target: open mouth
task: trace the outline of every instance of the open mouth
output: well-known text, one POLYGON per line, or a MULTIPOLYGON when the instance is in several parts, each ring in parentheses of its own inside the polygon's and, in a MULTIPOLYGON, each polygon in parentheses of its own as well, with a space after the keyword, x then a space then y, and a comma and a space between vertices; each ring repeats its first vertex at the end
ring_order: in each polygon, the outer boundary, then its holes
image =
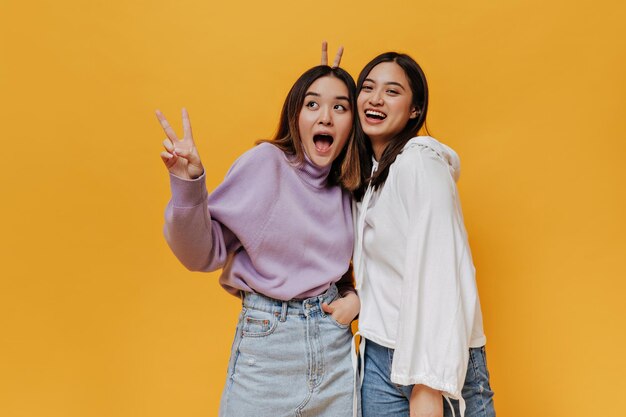
POLYGON ((369 109, 365 111, 365 115, 367 119, 375 120, 379 121, 383 120, 388 116, 384 113, 379 111, 371 110, 369 110, 369 109))
POLYGON ((327 152, 330 148, 334 141, 332 136, 331 135, 323 134, 318 134, 313 137, 314 144, 317 151, 322 152, 327 152))

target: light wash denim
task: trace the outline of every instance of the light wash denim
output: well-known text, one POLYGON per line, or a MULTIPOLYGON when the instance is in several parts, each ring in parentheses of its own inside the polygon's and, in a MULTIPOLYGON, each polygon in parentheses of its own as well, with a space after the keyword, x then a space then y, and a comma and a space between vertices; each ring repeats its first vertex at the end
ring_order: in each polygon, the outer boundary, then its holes
POLYGON ((356 389, 350 349, 352 335, 350 326, 340 324, 322 311, 321 304, 338 298, 337 288, 333 285, 325 294, 300 301, 281 301, 272 299, 259 294, 247 293, 243 294, 243 306, 231 352, 226 383, 221 400, 219 417, 352 417, 354 396, 360 393, 356 389))
MULTIPOLYGON (((363 417, 409 417, 409 400, 413 385, 405 386, 392 383, 390 377, 394 350, 379 345, 367 339, 365 346, 364 380, 361 388, 363 417)), ((493 398, 494 394, 489 385, 489 375, 486 364, 485 346, 478 348, 470 348, 468 368, 462 394, 466 404, 465 417, 495 417, 495 412, 493 398)), ((442 398, 445 417, 452 417, 450 406, 446 400, 442 398)), ((456 417, 460 416, 458 401, 452 400, 456 417)))

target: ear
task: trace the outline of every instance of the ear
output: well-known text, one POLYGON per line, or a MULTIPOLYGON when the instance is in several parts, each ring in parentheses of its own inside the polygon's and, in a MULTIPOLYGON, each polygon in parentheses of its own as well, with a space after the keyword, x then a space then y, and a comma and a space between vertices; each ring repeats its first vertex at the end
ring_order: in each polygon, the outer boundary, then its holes
POLYGON ((410 119, 414 119, 417 118, 420 112, 420 111, 413 107, 411 110, 410 115, 410 119))

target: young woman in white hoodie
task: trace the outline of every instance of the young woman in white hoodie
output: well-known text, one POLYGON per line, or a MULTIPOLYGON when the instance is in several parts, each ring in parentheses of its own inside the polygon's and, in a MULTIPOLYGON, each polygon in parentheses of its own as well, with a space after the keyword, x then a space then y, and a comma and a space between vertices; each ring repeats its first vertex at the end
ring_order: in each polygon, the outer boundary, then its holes
POLYGON ((495 413, 486 362, 481 310, 475 279, 475 273, 456 186, 460 171, 459 158, 452 149, 429 136, 417 136, 426 119, 428 104, 428 88, 424 73, 416 62, 407 55, 391 52, 378 55, 361 71, 357 84, 357 110, 361 130, 361 171, 364 185, 356 192, 353 213, 355 225, 355 249, 353 259, 357 288, 361 301, 359 331, 365 341, 363 385, 361 390, 363 417, 403 416, 438 417, 443 416, 494 417, 495 413))

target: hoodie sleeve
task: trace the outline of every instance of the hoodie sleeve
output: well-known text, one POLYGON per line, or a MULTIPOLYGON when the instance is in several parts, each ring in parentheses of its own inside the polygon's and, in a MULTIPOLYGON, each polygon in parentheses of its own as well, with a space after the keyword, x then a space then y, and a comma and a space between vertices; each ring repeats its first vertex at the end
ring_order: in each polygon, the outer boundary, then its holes
POLYGON ((433 139, 434 143, 420 143, 405 150, 398 160, 398 174, 393 184, 408 222, 406 234, 406 249, 396 346, 392 367, 391 381, 403 385, 422 384, 441 391, 446 395, 456 399, 460 399, 468 362, 469 346, 477 299, 474 271, 457 195, 455 180, 458 176, 459 161, 456 153, 433 139))

